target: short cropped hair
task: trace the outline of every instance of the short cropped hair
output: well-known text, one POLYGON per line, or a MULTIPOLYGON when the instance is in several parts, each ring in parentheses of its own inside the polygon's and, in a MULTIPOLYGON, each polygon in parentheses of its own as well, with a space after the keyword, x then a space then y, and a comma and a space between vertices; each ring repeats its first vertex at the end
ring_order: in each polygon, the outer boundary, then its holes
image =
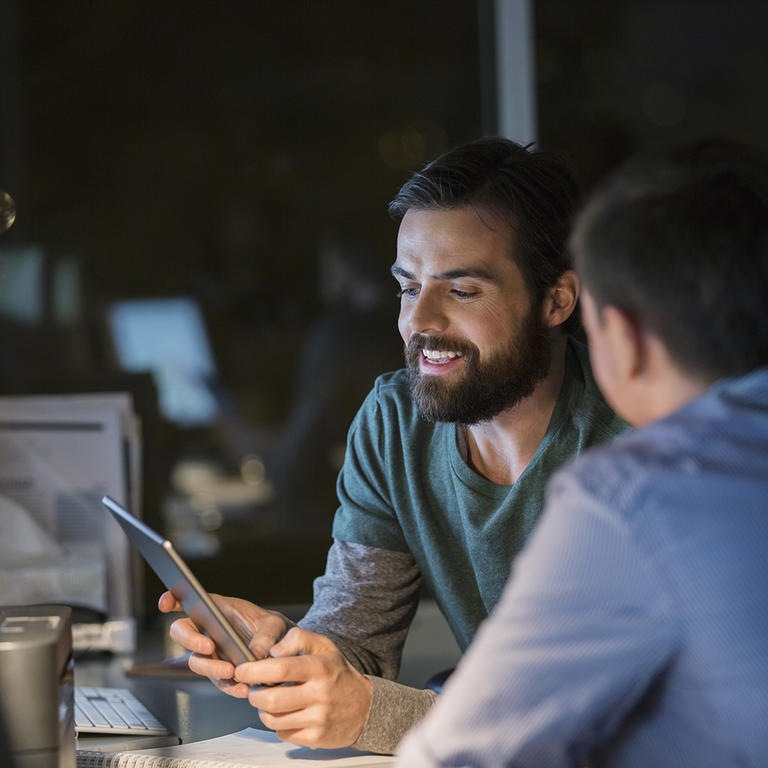
MULTIPOLYGON (((502 137, 486 137, 457 147, 438 157, 408 179, 388 206, 390 214, 395 220, 401 220, 408 210, 444 210, 465 207, 488 211, 510 226, 517 234, 514 251, 510 256, 520 269, 535 306, 541 305, 547 291, 572 264, 564 244, 579 201, 579 187, 571 165, 562 155, 547 151, 537 151, 502 137)), ((561 327, 571 333, 580 326, 577 311, 561 327)))
POLYGON ((599 308, 610 304, 624 310, 659 337, 679 367, 710 380, 743 374, 768 363, 768 160, 754 149, 729 139, 707 139, 641 156, 615 171, 590 197, 576 221, 570 244, 581 279, 599 308))

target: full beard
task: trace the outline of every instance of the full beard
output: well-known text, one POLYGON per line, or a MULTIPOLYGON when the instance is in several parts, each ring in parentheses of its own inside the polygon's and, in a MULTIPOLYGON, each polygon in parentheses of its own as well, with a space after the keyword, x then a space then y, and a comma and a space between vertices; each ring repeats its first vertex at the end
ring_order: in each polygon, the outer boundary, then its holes
POLYGON ((520 331, 507 348, 495 353, 487 362, 480 361, 477 347, 466 341, 460 342, 446 338, 416 334, 410 339, 405 352, 411 392, 422 419, 432 422, 452 422, 470 426, 491 419, 532 394, 538 383, 548 376, 551 362, 552 340, 546 328, 532 312, 525 321, 520 331), (460 380, 447 381, 445 377, 420 373, 421 349, 426 348, 436 350, 451 350, 462 353, 466 371, 460 380))

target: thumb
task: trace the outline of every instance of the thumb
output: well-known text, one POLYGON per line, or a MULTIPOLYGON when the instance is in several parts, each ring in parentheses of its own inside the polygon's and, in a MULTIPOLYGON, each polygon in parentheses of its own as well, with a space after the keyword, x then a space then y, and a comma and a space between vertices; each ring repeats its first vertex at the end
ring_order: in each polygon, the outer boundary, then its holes
POLYGON ((282 639, 271 648, 270 655, 277 658, 287 656, 292 656, 317 653, 325 647, 326 638, 315 633, 296 627, 292 627, 285 635, 282 639))
POLYGON ((164 613, 177 612, 183 610, 182 605, 170 591, 166 591, 161 594, 158 600, 158 609, 164 613))

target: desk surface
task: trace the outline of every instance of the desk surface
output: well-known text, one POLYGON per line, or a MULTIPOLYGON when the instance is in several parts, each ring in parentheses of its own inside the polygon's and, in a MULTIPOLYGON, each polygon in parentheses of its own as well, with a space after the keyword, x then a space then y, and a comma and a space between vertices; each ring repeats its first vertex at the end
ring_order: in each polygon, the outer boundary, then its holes
MULTIPOLYGON (((183 743, 211 738, 240 730, 249 726, 262 727, 256 711, 246 700, 233 698, 219 691, 208 680, 194 676, 189 677, 170 674, 162 677, 153 675, 135 676, 126 673, 134 663, 160 662, 166 654, 175 653, 178 649, 168 649, 168 630, 165 626, 141 635, 135 656, 80 656, 75 663, 75 682, 79 685, 107 685, 129 688, 183 743)), ((436 672, 454 666, 461 654, 436 604, 428 600, 420 604, 405 645, 399 682, 420 688, 436 672)), ((275 606, 295 621, 303 614, 306 606, 275 606)), ((94 744, 96 738, 116 739, 125 737, 80 737, 79 746, 87 748, 86 739, 97 749, 105 748, 94 744)))
MULTIPOLYGON (((261 727, 257 712, 246 700, 233 698, 219 691, 207 679, 170 673, 166 676, 127 674, 134 662, 162 661, 162 645, 158 638, 153 637, 139 644, 139 651, 135 656, 119 655, 79 656, 75 662, 75 685, 112 686, 128 688, 184 743, 206 739, 236 731, 249 726, 261 727)), ((81 736, 77 745, 82 748, 102 748, 100 742, 119 739, 124 742, 126 737, 116 736, 81 736)), ((137 742, 134 748, 141 748, 141 743, 137 742)), ((138 740, 150 738, 138 736, 138 740)))

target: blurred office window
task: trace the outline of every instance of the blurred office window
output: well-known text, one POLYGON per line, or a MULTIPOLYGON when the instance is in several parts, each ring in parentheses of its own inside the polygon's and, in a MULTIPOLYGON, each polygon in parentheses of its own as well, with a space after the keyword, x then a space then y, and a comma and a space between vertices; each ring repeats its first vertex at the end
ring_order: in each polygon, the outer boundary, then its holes
MULTIPOLYGON (((178 520, 179 504, 164 505, 175 486, 212 476, 195 470, 197 460, 222 465, 215 489, 228 498, 239 498, 227 480, 244 472, 250 482, 265 468, 276 491, 268 515, 285 535, 309 539, 297 547, 302 595, 290 593, 291 582, 272 580, 263 600, 306 597, 325 554, 346 427, 376 374, 400 365, 402 344, 397 333, 395 290, 388 271, 394 257, 396 228, 387 216, 387 203, 409 172, 452 145, 481 135, 493 109, 483 77, 488 70, 487 28, 492 0, 395 0, 384 4, 342 0, 230 1, 226 2, 121 0, 85 4, 71 0, 0 0, 0 186, 13 193, 18 211, 15 226, 0 240, 10 262, 27 249, 36 249, 0 297, 5 338, 35 337, 28 352, 1 356, 0 389, 19 391, 127 386, 133 389, 149 424, 150 474, 165 473, 167 489, 154 487, 145 508, 151 521, 178 520), (120 362, 109 311, 127 301, 166 299, 183 296, 199 307, 217 375, 207 382, 223 416, 218 424, 178 424, 147 402, 147 381, 134 360, 120 362)), ((226 550, 207 584, 220 591, 254 565, 238 564, 268 532, 262 512, 228 517, 209 505, 193 511, 218 544, 207 552, 226 550)), ((270 576, 289 552, 276 547, 265 553, 260 566, 270 576)), ((159 391, 165 381, 149 371, 159 391)))
POLYGON ((456 0, 440 3, 399 1, 383 4, 344 2, 116 2, 86 5, 70 0, 34 3, 1 0, 5 47, 0 78, 4 83, 2 174, 6 187, 15 187, 20 216, 6 239, 40 242, 48 250, 78 254, 89 286, 110 298, 190 293, 198 297, 205 308, 219 359, 229 381, 246 398, 262 386, 274 386, 276 399, 287 398, 282 369, 293 364, 287 345, 321 309, 315 256, 329 228, 365 231, 384 275, 394 250, 393 230, 385 205, 409 171, 452 144, 481 132, 477 2, 456 0))
POLYGON ((571 154, 587 188, 630 153, 653 144, 682 141, 704 136, 723 135, 753 143, 768 152, 768 52, 761 36, 768 23, 768 4, 760 0, 624 0, 615 3, 607 0, 534 0, 535 56, 539 140, 571 154))
MULTIPOLYGON (((658 0, 446 0, 229 2, 121 0, 86 4, 72 0, 0 0, 0 183, 17 201, 17 221, 0 242, 26 295, 0 286, 0 388, 42 391, 47 386, 132 386, 147 420, 147 443, 154 453, 146 472, 155 478, 147 513, 159 522, 173 477, 198 482, 206 473, 172 471, 179 459, 216 456, 228 473, 259 479, 264 468, 276 483, 312 496, 277 491, 269 520, 296 537, 311 529, 313 539, 290 550, 303 589, 321 567, 334 503, 333 481, 347 424, 376 373, 400 365, 401 345, 396 329, 396 304, 388 270, 394 256, 395 230, 385 206, 410 171, 459 142, 498 130, 502 117, 496 86, 516 79, 496 70, 497 18, 516 21, 502 10, 526 8, 531 14, 536 139, 541 146, 568 152, 587 187, 634 150, 655 142, 719 133, 766 144, 768 54, 760 36, 768 21, 768 4, 754 0, 658 0), (192 298, 200 308, 217 373, 212 390, 224 416, 214 429, 181 428, 162 418, 148 373, 121 371, 110 334, 107 311, 119 301, 174 297, 192 298), (244 457, 282 456, 291 445, 302 450, 278 470, 244 457), (25 251, 33 255, 20 269, 16 257, 25 251), (305 450, 317 439, 323 450, 305 450)), ((221 591, 240 578, 256 579, 281 567, 287 550, 261 548, 258 564, 251 555, 266 534, 259 514, 228 522, 213 506, 198 508, 200 522, 231 557, 217 558, 208 585, 221 591)), ((275 600, 295 596, 292 583, 266 579, 275 600)))

